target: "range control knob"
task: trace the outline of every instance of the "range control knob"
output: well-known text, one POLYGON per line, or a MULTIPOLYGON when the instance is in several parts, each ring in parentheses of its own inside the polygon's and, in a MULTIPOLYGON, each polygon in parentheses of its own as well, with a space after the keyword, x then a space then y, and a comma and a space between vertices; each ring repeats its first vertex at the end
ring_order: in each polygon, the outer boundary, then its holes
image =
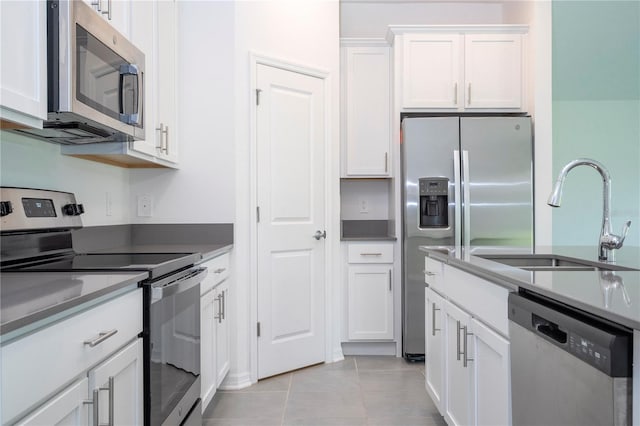
POLYGON ((0 204, 0 216, 3 217, 8 215, 13 212, 13 210, 12 205, 10 201, 1 201, 0 204))
POLYGON ((62 207, 62 211, 65 215, 72 216, 76 216, 80 215, 84 213, 84 208, 82 204, 67 204, 62 207))

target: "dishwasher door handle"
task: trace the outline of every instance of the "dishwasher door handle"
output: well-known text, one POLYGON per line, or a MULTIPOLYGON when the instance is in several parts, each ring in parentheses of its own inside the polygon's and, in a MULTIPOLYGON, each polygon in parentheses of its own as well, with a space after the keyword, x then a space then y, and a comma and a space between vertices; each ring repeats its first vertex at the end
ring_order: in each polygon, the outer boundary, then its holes
POLYGON ((532 324, 536 331, 540 334, 542 334, 555 341, 562 344, 566 344, 567 340, 567 333, 561 330, 558 325, 541 317, 537 315, 532 313, 532 324))

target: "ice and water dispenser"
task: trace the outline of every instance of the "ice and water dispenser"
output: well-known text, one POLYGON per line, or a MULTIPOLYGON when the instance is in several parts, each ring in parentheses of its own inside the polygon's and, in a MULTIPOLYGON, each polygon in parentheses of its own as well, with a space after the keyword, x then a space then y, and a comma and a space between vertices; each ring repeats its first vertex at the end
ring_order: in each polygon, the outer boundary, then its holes
POLYGON ((419 224, 419 228, 445 228, 449 226, 448 221, 448 187, 449 179, 440 177, 419 178, 419 193, 420 197, 419 224))

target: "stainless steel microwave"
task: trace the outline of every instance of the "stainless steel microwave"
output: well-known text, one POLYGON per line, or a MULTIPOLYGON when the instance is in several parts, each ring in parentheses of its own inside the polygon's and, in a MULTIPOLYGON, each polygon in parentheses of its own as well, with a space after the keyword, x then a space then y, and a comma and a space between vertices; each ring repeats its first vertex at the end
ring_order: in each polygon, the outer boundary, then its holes
POLYGON ((47 0, 47 16, 48 118, 43 125, 43 129, 20 129, 16 131, 50 141, 63 144, 79 144, 105 142, 128 142, 145 138, 144 108, 145 58, 144 54, 100 16, 92 7, 81 0, 47 0))

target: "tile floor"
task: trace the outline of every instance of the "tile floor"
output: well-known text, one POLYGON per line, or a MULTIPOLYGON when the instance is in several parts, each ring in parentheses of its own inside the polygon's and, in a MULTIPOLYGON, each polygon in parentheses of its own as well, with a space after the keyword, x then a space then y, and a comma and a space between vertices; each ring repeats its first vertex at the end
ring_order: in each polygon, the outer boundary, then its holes
POLYGON ((366 425, 387 426, 442 426, 446 424, 424 389, 424 363, 409 363, 401 358, 381 356, 354 356, 337 363, 317 365, 263 380, 250 387, 237 391, 218 391, 203 416, 203 425, 208 426, 218 425, 231 426, 282 426, 286 425, 315 426, 362 426, 366 425))

